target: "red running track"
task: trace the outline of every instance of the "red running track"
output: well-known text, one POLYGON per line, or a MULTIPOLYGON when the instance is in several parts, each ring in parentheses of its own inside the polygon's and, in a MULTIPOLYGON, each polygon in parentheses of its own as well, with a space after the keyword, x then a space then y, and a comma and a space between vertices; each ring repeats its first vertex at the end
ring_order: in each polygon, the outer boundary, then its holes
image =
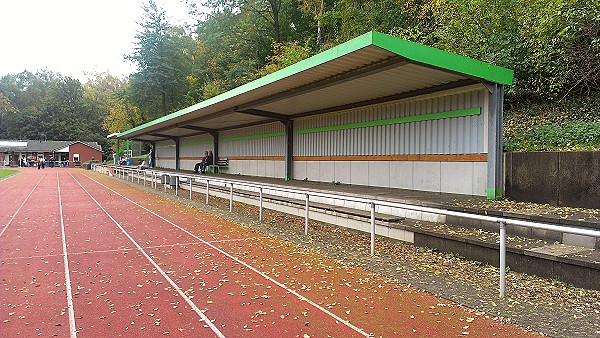
POLYGON ((371 335, 383 337, 537 336, 516 326, 496 321, 486 316, 358 268, 349 266, 315 252, 263 234, 96 173, 73 169, 48 169, 42 170, 23 169, 20 174, 0 183, 0 277, 2 284, 0 295, 0 337, 7 337, 169 337, 358 337, 371 335))

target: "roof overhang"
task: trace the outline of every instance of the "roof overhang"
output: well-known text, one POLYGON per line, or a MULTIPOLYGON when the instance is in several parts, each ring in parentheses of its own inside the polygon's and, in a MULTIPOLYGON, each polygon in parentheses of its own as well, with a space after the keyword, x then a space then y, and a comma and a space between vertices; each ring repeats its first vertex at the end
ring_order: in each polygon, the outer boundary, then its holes
POLYGON ((207 100, 171 114, 110 137, 148 141, 166 140, 246 127, 359 107, 483 83, 512 84, 513 72, 507 69, 376 32, 369 32, 354 39, 276 72, 207 100))

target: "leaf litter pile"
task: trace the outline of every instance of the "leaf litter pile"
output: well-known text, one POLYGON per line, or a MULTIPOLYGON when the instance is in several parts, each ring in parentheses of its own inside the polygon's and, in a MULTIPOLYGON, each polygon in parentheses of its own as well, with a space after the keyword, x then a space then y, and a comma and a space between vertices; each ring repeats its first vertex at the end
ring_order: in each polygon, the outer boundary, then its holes
MULTIPOLYGON (((263 224, 258 222, 258 207, 234 202, 233 213, 229 212, 229 200, 211 196, 208 205, 204 203, 205 194, 193 193, 193 201, 187 199, 187 192, 180 198, 174 196, 174 191, 146 189, 181 203, 290 242, 302 247, 330 256, 345 264, 354 265, 395 280, 412 287, 439 296, 502 320, 509 321, 550 336, 571 337, 600 337, 600 291, 577 288, 562 282, 510 271, 506 275, 506 297, 502 298, 498 295, 499 272, 497 267, 475 261, 466 260, 458 255, 438 252, 434 249, 415 246, 409 243, 377 237, 375 257, 370 256, 370 239, 369 234, 310 220, 308 237, 304 235, 304 218, 263 209, 263 224)), ((600 214, 572 208, 559 208, 565 217, 580 216, 583 211, 588 218, 600 218, 600 214)), ((510 211, 511 205, 526 207, 516 202, 499 201, 506 211, 510 211)), ((486 202, 477 202, 481 208, 486 202)), ((475 207, 475 202, 468 206, 475 207)))

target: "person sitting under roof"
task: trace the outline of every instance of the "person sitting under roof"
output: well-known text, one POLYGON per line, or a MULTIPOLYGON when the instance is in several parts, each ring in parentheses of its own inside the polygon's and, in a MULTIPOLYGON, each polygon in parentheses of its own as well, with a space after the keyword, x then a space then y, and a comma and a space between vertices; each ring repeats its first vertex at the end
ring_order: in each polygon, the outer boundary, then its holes
POLYGON ((205 150, 204 155, 201 160, 201 161, 195 164, 193 172, 197 174, 199 173, 199 169, 202 170, 203 166, 203 165, 208 157, 208 151, 206 151, 205 150))
POLYGON ((208 153, 203 162, 200 166, 201 172, 203 174, 208 166, 213 165, 214 160, 214 156, 212 150, 209 150, 208 153))
POLYGON ((140 170, 148 169, 148 166, 145 160, 141 160, 143 161, 140 161, 138 166, 137 169, 140 170))

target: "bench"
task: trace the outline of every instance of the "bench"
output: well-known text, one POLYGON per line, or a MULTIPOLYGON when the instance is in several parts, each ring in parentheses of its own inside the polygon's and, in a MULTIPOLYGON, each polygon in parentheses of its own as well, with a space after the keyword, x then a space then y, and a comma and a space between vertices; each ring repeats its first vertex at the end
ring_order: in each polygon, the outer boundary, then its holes
POLYGON ((214 164, 210 165, 207 166, 206 171, 210 173, 216 173, 214 174, 222 173, 224 169, 228 168, 229 162, 228 158, 219 158, 214 164))

